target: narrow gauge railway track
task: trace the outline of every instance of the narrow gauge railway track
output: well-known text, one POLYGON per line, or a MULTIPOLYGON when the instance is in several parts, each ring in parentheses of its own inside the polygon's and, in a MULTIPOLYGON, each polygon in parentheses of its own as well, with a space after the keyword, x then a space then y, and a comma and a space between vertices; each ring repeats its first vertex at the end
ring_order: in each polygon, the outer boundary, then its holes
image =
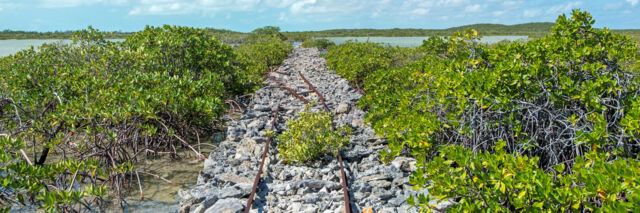
MULTIPOLYGON (((259 183, 263 168, 266 156, 270 147, 271 137, 267 137, 265 143, 264 150, 261 157, 261 162, 252 187, 252 190, 247 201, 247 204, 245 208, 245 213, 249 213, 252 206, 253 200, 259 183)), ((342 153, 338 150, 337 157, 339 162, 342 188, 343 189, 345 210, 346 213, 351 213, 350 202, 348 187, 342 159, 342 153)), ((310 102, 305 99, 296 92, 277 79, 269 75, 272 72, 267 73, 266 77, 280 85, 280 87, 286 90, 303 103, 307 104, 310 102)), ((331 113, 325 101, 324 97, 304 76, 300 71, 298 74, 301 78, 308 86, 318 97, 322 104, 324 109, 327 113, 331 113)), ((280 104, 277 104, 274 114, 273 120, 271 122, 269 129, 273 129, 276 121, 278 117, 278 113, 280 108, 280 104)), ((284 75, 284 73, 275 72, 278 74, 284 75)))

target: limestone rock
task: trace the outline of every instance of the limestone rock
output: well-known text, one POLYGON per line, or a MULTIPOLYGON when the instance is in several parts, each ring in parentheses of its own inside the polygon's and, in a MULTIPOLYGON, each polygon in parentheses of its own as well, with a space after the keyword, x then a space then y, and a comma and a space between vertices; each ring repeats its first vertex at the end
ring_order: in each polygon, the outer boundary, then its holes
POLYGON ((337 114, 341 114, 346 113, 348 112, 350 108, 349 104, 345 102, 342 102, 336 107, 334 112, 337 114))
POLYGON ((241 200, 234 198, 230 198, 226 199, 220 200, 206 210, 205 213, 239 213, 243 211, 245 206, 241 200))

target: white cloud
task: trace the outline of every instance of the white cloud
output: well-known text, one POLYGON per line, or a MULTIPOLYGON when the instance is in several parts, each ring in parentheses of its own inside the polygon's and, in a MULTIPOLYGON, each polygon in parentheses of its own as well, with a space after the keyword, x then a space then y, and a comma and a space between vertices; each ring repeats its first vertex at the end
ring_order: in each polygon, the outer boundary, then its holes
POLYGON ((483 9, 487 7, 487 5, 473 4, 475 5, 467 5, 465 8, 465 12, 473 13, 475 12, 479 12, 483 9))
POLYGON ((573 9, 575 9, 582 5, 582 2, 569 2, 569 3, 561 5, 555 5, 547 10, 546 11, 547 14, 556 15, 558 14, 570 12, 573 9))
POLYGON ((412 10, 411 13, 417 15, 425 15, 429 13, 429 9, 422 8, 419 8, 412 10))
POLYGON ((513 1, 506 1, 502 2, 501 6, 507 8, 513 8, 518 6, 522 4, 524 2, 522 1, 515 1, 511 0, 513 1))
POLYGON ((261 0, 190 0, 186 1, 174 0, 139 0, 128 13, 131 15, 163 15, 180 14, 201 13, 205 14, 223 11, 247 11, 256 9, 261 0))
POLYGON ((454 7, 463 5, 468 3, 468 1, 466 0, 438 0, 437 3, 437 5, 448 7, 454 7))
MULTIPOLYGON (((224 19, 229 14, 233 15, 233 19, 246 19, 250 20, 259 17, 284 24, 319 23, 319 25, 332 23, 337 20, 346 21, 353 20, 352 26, 357 21, 361 21, 363 26, 374 26, 378 23, 388 23, 395 24, 399 27, 411 27, 414 22, 422 27, 435 20, 434 25, 441 26, 450 26, 459 23, 471 24, 481 22, 512 23, 547 20, 562 13, 570 12, 574 8, 585 6, 584 0, 553 1, 545 1, 541 3, 537 1, 517 0, 35 0, 38 6, 50 8, 75 7, 81 7, 89 5, 97 5, 104 6, 121 5, 118 7, 109 7, 105 10, 116 8, 118 12, 125 11, 132 16, 159 15, 191 15, 224 19), (235 12, 246 12, 255 14, 255 17, 235 15, 235 12), (423 22, 415 22, 405 20, 414 20, 423 22)), ((605 10, 619 10, 630 9, 632 5, 637 5, 639 0, 618 0, 599 3, 599 7, 605 10)), ((11 10, 2 3, 22 0, 0 0, 0 10, 11 10)))
POLYGON ((604 10, 615 10, 619 9, 623 6, 623 2, 618 2, 614 3, 606 3, 603 7, 604 10))
POLYGON ((39 7, 48 8, 57 8, 74 7, 86 5, 90 5, 98 3, 102 3, 118 5, 122 5, 127 3, 127 0, 40 0, 38 5, 39 7))
POLYGON ((365 0, 346 1, 338 0, 302 0, 304 1, 299 1, 292 4, 289 9, 292 14, 316 14, 314 15, 323 14, 335 15, 352 14, 357 11, 362 12, 366 9, 369 10, 375 9, 375 3, 365 1, 365 0))
POLYGON ((296 0, 265 0, 264 3, 266 6, 279 8, 283 8, 287 7, 296 2, 296 0))
POLYGON ((506 11, 496 11, 492 12, 492 15, 495 16, 500 16, 506 13, 504 12, 506 11))
POLYGON ((143 4, 135 7, 131 10, 129 12, 130 15, 151 14, 183 14, 192 12, 195 8, 194 5, 187 4, 175 2, 158 2, 151 4, 143 4))
POLYGON ((12 3, 1 0, 0 1, 0 12, 4 10, 10 10, 18 7, 22 4, 16 3, 12 3))
POLYGON ((626 2, 627 2, 633 6, 636 6, 634 5, 638 4, 639 0, 626 0, 626 2))
POLYGON ((540 14, 541 12, 541 10, 539 9, 528 9, 523 12, 523 16, 526 18, 531 18, 536 16, 540 14))

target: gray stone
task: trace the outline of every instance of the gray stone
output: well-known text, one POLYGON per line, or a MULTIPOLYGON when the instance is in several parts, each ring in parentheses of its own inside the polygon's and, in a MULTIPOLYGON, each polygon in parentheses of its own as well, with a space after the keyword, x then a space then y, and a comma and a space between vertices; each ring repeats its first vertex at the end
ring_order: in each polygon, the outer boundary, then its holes
POLYGON ((236 198, 228 198, 226 199, 220 200, 206 210, 205 213, 241 213, 244 208, 244 202, 236 198))
POLYGON ((227 187, 220 190, 219 198, 226 198, 230 197, 235 198, 241 198, 249 195, 251 191, 247 191, 242 188, 238 186, 234 186, 232 187, 227 187))
POLYGON ((390 190, 386 190, 381 187, 379 188, 374 185, 375 189, 374 187, 371 194, 371 196, 376 197, 381 200, 387 200, 393 197, 394 196, 392 192, 390 190))
POLYGON ((304 195, 301 199, 302 200, 306 203, 315 203, 321 199, 316 195, 312 194, 308 194, 304 195))
POLYGON ((253 140, 257 143, 262 143, 266 142, 266 138, 265 137, 261 137, 257 136, 259 137, 252 137, 251 139, 253 140))
POLYGON ((442 210, 443 210, 455 204, 451 201, 453 200, 444 200, 436 204, 433 200, 429 202, 431 203, 429 204, 435 204, 436 208, 442 210))
POLYGON ((371 192, 372 188, 372 187, 369 183, 365 182, 356 182, 352 184, 351 189, 352 191, 361 192, 371 192))
POLYGON ((316 205, 309 205, 305 206, 305 211, 303 212, 308 213, 314 213, 318 212, 319 209, 318 208, 316 205))
POLYGON ((388 203, 397 207, 398 206, 399 206, 406 202, 406 198, 399 197, 395 197, 397 198, 390 199, 388 203))
POLYGON ((383 180, 391 180, 392 178, 389 174, 385 173, 381 173, 383 174, 376 174, 360 178, 358 181, 362 181, 367 182, 383 180))
POLYGON ((250 129, 250 130, 246 132, 243 136, 245 137, 243 138, 250 138, 256 136, 260 135, 259 134, 257 130, 258 129, 250 129))
POLYGON ((201 204, 202 205, 198 205, 198 206, 189 212, 193 213, 201 213, 205 212, 206 208, 207 207, 205 207, 201 204))
POLYGON ((354 127, 359 127, 364 126, 364 121, 361 119, 355 119, 351 121, 351 126, 354 127))
POLYGON ((289 208, 291 212, 301 212, 302 210, 302 204, 298 203, 292 203, 289 208))
POLYGON ((252 180, 246 177, 242 177, 237 175, 229 174, 220 174, 216 176, 217 178, 228 182, 236 183, 249 183, 253 182, 252 180))
POLYGON ((236 149, 237 153, 249 155, 254 157, 261 156, 261 154, 258 150, 258 153, 255 152, 257 147, 259 151, 259 149, 258 144, 253 139, 245 138, 243 139, 242 139, 236 149))
POLYGON ((255 129, 259 130, 263 128, 265 123, 263 120, 259 119, 256 119, 252 121, 247 125, 247 128, 251 129, 255 129))
POLYGON ((350 108, 349 104, 345 102, 341 102, 335 109, 335 113, 337 114, 341 114, 346 113, 348 112, 350 108))
POLYGON ((391 163, 391 165, 405 172, 411 172, 416 170, 417 169, 415 166, 416 160, 406 157, 396 157, 391 163))
POLYGON ((376 212, 381 213, 397 213, 396 209, 395 208, 385 207, 376 212))
POLYGON ((205 200, 201 203, 201 207, 202 207, 201 211, 205 211, 203 210, 207 209, 219 200, 218 196, 214 196, 216 195, 205 198, 205 200))
POLYGON ((216 161, 215 161, 211 159, 207 158, 208 159, 205 159, 203 167, 205 168, 203 169, 207 169, 214 168, 216 164, 216 161))
POLYGON ((271 107, 270 107, 266 105, 254 105, 253 110, 267 112, 271 110, 271 107))

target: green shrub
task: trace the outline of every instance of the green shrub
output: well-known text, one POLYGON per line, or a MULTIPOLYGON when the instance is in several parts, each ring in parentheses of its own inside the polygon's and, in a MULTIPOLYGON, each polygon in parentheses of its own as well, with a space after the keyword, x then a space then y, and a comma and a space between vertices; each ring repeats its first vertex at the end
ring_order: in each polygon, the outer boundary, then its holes
MULTIPOLYGON (((0 192, 2 196, 0 199, 0 212, 9 211, 14 204, 25 205, 33 204, 43 210, 50 212, 62 211, 67 212, 77 209, 81 209, 81 206, 98 206, 95 197, 100 197, 105 195, 107 187, 91 183, 91 178, 85 177, 94 177, 107 178, 108 171, 103 170, 99 167, 99 163, 96 159, 92 159, 80 161, 64 160, 54 164, 39 166, 34 166, 27 163, 21 155, 19 150, 26 148, 21 139, 13 139, 8 136, 0 136, 0 181, 0 192)), ((120 171, 128 170, 121 166, 120 171)), ((117 172, 115 168, 112 172, 117 172)))
MULTIPOLYGON (((149 150, 175 152, 176 148, 185 147, 197 153, 185 140, 215 131, 214 126, 226 109, 224 100, 253 90, 260 81, 265 69, 281 63, 291 49, 291 45, 273 36, 261 36, 241 46, 237 53, 228 45, 206 35, 203 30, 186 27, 164 26, 159 28, 149 27, 133 34, 121 43, 110 42, 104 39, 104 34, 92 28, 74 34, 74 44, 46 44, 37 49, 32 48, 0 59, 0 132, 9 134, 19 143, 3 139, 0 150, 4 160, 0 164, 7 165, 0 173, 2 187, 18 191, 7 195, 18 199, 22 196, 36 196, 35 204, 47 210, 68 211, 78 211, 88 206, 78 205, 82 197, 103 195, 68 189, 75 171, 83 172, 82 186, 113 186, 120 196, 120 187, 130 184, 137 170, 129 165, 149 150), (13 159, 7 160, 6 156, 15 156, 19 149, 31 154, 34 166, 26 165, 24 161, 13 159), (53 152, 65 153, 61 159, 52 159, 49 155, 53 152), (96 168, 105 170, 92 175, 96 168), (15 177, 25 175, 25 180, 15 177)), ((25 203, 10 198, 8 204, 25 203)), ((86 204, 92 205, 103 199, 97 198, 86 204)))
POLYGON ((238 56, 238 62, 244 66, 243 70, 248 82, 245 87, 255 89, 261 85, 263 77, 269 70, 277 68, 293 49, 292 45, 290 43, 283 41, 277 36, 269 34, 262 34, 262 37, 250 37, 251 39, 245 42, 235 49, 235 51, 238 56))
POLYGON ((336 154, 343 146, 349 143, 351 131, 350 127, 346 126, 339 127, 336 131, 333 128, 332 114, 325 112, 317 112, 309 111, 308 105, 305 112, 301 112, 298 119, 287 121, 288 130, 278 136, 278 142, 279 156, 289 163, 297 162, 298 163, 304 163, 328 153, 336 154))
POLYGON ((560 164, 546 172, 537 166, 539 158, 506 153, 502 147, 507 144, 503 142, 497 144, 494 150, 475 153, 460 146, 447 146, 440 149, 440 154, 425 165, 420 165, 410 182, 416 185, 428 185, 429 196, 421 195, 409 198, 408 203, 424 210, 430 209, 428 202, 432 199, 459 198, 458 203, 448 210, 454 212, 476 212, 480 211, 499 212, 525 211, 540 212, 582 212, 586 211, 619 212, 636 212, 640 210, 640 162, 636 159, 627 159, 607 160, 611 158, 595 152, 586 153, 585 157, 576 158, 572 171, 568 172, 565 164, 560 164))
POLYGON ((319 49, 324 50, 328 49, 331 47, 335 46, 335 43, 332 41, 328 39, 323 39, 309 39, 304 41, 301 45, 302 46, 308 48, 314 47, 319 49))
POLYGON ((136 57, 134 61, 137 70, 144 73, 157 72, 166 72, 170 76, 188 77, 196 80, 205 78, 212 74, 217 75, 217 80, 223 83, 227 92, 231 93, 225 96, 241 95, 245 93, 246 75, 235 66, 236 56, 230 46, 207 35, 204 30, 187 27, 165 25, 162 27, 157 27, 147 26, 144 31, 137 32, 128 37, 122 44, 125 48, 124 51, 129 51, 136 57))
POLYGON ((377 70, 384 70, 403 66, 410 61, 414 59, 412 50, 408 48, 385 46, 379 43, 347 41, 330 49, 325 56, 327 60, 327 66, 349 81, 358 89, 363 89, 363 84, 370 74, 377 70))
POLYGON ((492 142, 501 139, 507 142, 507 151, 541 157, 541 166, 545 169, 595 148, 613 152, 623 150, 620 154, 632 156, 639 150, 628 144, 638 139, 623 132, 637 132, 637 126, 619 123, 634 114, 635 109, 631 103, 637 99, 638 78, 635 70, 633 64, 638 59, 637 46, 626 37, 611 34, 608 30, 597 30, 590 27, 592 20, 582 12, 576 12, 573 20, 560 17, 552 35, 541 39, 524 43, 515 42, 488 48, 474 42, 475 36, 473 32, 448 39, 446 55, 428 56, 405 68, 388 72, 409 75, 407 84, 392 80, 373 77, 368 89, 373 95, 362 99, 362 106, 372 106, 368 118, 379 134, 386 134, 393 142, 388 153, 393 156, 405 145, 415 148, 426 148, 424 144, 450 143, 473 147, 477 150, 490 149, 492 142), (407 86, 403 91, 393 89, 399 84, 407 86))
POLYGON ((276 37, 283 41, 287 40, 287 37, 280 32, 280 28, 275 26, 265 26, 265 27, 254 29, 249 35, 247 39, 249 42, 257 40, 260 40, 264 38, 271 37, 276 37))
MULTIPOLYGON (((536 160, 528 163, 547 173, 558 165, 565 165, 571 175, 578 172, 578 161, 590 153, 607 156, 601 164, 618 164, 611 159, 635 159, 640 149, 637 145, 640 128, 638 117, 640 110, 638 106, 640 80, 638 72, 638 46, 627 37, 613 34, 607 29, 592 29, 594 22, 588 13, 575 10, 571 18, 561 15, 549 36, 524 43, 518 42, 502 43, 488 47, 478 42, 477 32, 471 30, 449 38, 444 42, 435 38, 427 41, 417 50, 426 54, 422 58, 402 68, 376 71, 365 79, 366 96, 361 99, 360 106, 368 108, 367 121, 371 123, 377 134, 388 138, 389 148, 381 153, 383 160, 388 161, 400 154, 404 147, 422 163, 436 156, 441 145, 460 145, 476 153, 491 152, 497 141, 505 141, 504 152, 536 160)), ((434 185, 458 184, 452 179, 432 179, 434 185)), ((592 208, 583 203, 591 202, 597 207, 604 206, 582 196, 582 208, 592 208)), ((426 173, 416 173, 412 178, 417 180, 427 177, 426 173)), ((513 211, 512 202, 500 203, 505 208, 513 211)), ((609 179, 611 185, 620 184, 622 180, 609 179)), ((524 196, 531 197, 532 191, 526 191, 524 196)), ((612 170, 607 174, 614 174, 621 171, 612 170)), ((461 204, 463 210, 472 207, 461 204)), ((466 196, 472 201, 473 194, 466 196)))
MULTIPOLYGON (((100 168, 113 168, 133 162, 142 155, 136 155, 148 149, 159 151, 172 151, 176 148, 188 147, 184 139, 212 132, 215 123, 225 110, 224 98, 227 93, 222 75, 228 75, 232 72, 230 62, 235 56, 229 47, 215 40, 201 41, 208 38, 188 36, 198 31, 190 28, 166 27, 161 29, 151 28, 133 35, 122 44, 105 41, 102 34, 92 29, 79 33, 75 38, 75 43, 70 45, 46 44, 36 50, 30 49, 2 59, 0 63, 0 131, 25 141, 27 153, 42 153, 32 161, 38 167, 57 165, 63 162, 96 158, 100 168), (54 161, 47 157, 55 150, 66 154, 62 159, 54 161)), ((103 180, 117 188, 131 180, 133 170, 119 170, 103 180)), ((46 191, 57 191, 47 185, 46 191)), ((95 176, 87 179, 97 181, 95 176)), ((18 150, 7 150, 13 154, 18 150)), ((46 179, 51 176, 39 176, 46 179)))
POLYGON ((359 88, 362 83, 365 79, 366 75, 376 70, 385 69, 389 68, 391 64, 390 56, 382 44, 371 43, 369 42, 361 43, 350 41, 348 41, 331 49, 325 56, 327 60, 327 66, 359 88))

